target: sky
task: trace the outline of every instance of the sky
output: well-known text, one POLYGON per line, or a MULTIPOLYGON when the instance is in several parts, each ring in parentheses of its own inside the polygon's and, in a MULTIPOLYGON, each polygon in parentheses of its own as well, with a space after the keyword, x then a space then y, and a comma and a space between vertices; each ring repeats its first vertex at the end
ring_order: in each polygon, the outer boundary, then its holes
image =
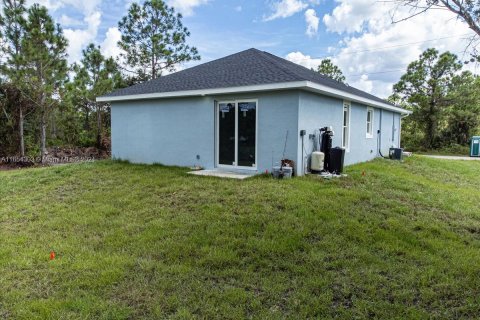
MULTIPOLYGON (((450 12, 445 10, 434 10, 405 21, 397 22, 412 14, 408 8, 396 6, 392 1, 357 0, 165 0, 168 4, 183 14, 183 23, 192 33, 187 42, 199 50, 201 61, 187 63, 178 68, 186 68, 251 48, 263 50, 310 68, 316 68, 323 58, 329 58, 342 69, 349 85, 384 98, 391 94, 393 84, 398 81, 409 63, 417 58, 426 48, 435 47, 441 51, 448 50, 457 54, 461 60, 469 60, 469 55, 464 50, 473 32, 450 12)), ((69 41, 69 62, 79 61, 82 49, 92 42, 100 45, 104 54, 108 56, 117 56, 120 52, 117 46, 120 35, 117 23, 126 13, 133 0, 39 0, 27 2, 31 4, 36 2, 46 6, 56 21, 61 24, 69 41)), ((476 66, 470 64, 465 67, 477 73, 476 66)))

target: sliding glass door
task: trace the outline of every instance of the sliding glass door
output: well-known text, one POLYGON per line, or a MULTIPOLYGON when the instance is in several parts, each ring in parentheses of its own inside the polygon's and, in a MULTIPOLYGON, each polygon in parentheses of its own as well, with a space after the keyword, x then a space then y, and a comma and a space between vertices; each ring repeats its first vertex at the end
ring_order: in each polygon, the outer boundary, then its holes
POLYGON ((252 168, 256 167, 256 147, 257 125, 257 102, 248 100, 240 100, 232 102, 222 102, 218 103, 217 114, 218 133, 217 134, 217 164, 221 166, 246 167, 252 168))
POLYGON ((237 105, 238 133, 237 137, 238 141, 238 166, 250 167, 255 166, 256 150, 256 102, 239 102, 237 105))
POLYGON ((218 156, 218 163, 222 165, 235 165, 235 143, 236 121, 236 112, 235 103, 219 103, 219 115, 218 126, 219 136, 218 143, 219 141, 218 156))

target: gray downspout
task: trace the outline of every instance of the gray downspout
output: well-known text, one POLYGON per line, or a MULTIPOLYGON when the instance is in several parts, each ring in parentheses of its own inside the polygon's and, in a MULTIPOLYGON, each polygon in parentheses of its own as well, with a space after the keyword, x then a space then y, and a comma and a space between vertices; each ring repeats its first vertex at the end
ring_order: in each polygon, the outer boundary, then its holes
POLYGON ((218 101, 214 99, 213 101, 214 103, 214 109, 213 107, 214 113, 213 111, 214 119, 214 138, 213 136, 214 145, 213 152, 214 150, 213 159, 213 168, 217 168, 217 151, 218 153, 217 146, 217 142, 218 144, 217 137, 217 114, 218 110, 217 109, 218 101))
POLYGON ((382 142, 382 125, 383 113, 383 109, 380 109, 380 117, 378 133, 378 148, 377 152, 378 156, 379 156, 383 157, 382 152, 381 154, 382 142))
POLYGON ((391 146, 394 146, 395 144, 395 120, 396 116, 394 112, 392 115, 392 137, 391 146))

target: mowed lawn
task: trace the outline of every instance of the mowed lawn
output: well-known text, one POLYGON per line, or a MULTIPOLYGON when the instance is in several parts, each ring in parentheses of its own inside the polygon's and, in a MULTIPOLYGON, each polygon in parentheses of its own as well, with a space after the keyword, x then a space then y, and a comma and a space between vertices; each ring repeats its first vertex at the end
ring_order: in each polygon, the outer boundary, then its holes
POLYGON ((199 318, 236 319, 333 318, 426 319, 477 318, 480 314, 480 161, 451 161, 412 157, 402 163, 384 160, 378 160, 346 168, 347 178, 329 181, 309 177, 281 181, 262 176, 240 181, 187 175, 185 168, 137 165, 110 161, 4 172, 0 172, 0 319, 115 319, 162 318, 181 319, 199 318), (56 259, 48 260, 51 250, 56 251, 56 259))

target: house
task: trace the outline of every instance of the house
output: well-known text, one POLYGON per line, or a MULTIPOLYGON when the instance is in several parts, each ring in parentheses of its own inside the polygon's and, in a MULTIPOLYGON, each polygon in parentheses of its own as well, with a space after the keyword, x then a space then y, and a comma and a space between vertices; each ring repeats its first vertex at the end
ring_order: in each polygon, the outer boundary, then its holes
POLYGON ((409 112, 370 94, 268 53, 253 48, 223 58, 107 94, 96 99, 100 102, 111 102, 112 157, 139 163, 157 163, 180 166, 200 166, 207 169, 224 168, 231 170, 247 170, 260 173, 270 169, 284 157, 295 161, 295 170, 301 176, 305 171, 302 165, 315 146, 314 136, 321 127, 332 126, 335 133, 332 145, 346 148, 345 165, 371 160, 381 153, 386 155, 391 146, 400 146, 400 134, 401 118, 409 112), (300 137, 300 130, 306 130, 306 136, 300 137))

